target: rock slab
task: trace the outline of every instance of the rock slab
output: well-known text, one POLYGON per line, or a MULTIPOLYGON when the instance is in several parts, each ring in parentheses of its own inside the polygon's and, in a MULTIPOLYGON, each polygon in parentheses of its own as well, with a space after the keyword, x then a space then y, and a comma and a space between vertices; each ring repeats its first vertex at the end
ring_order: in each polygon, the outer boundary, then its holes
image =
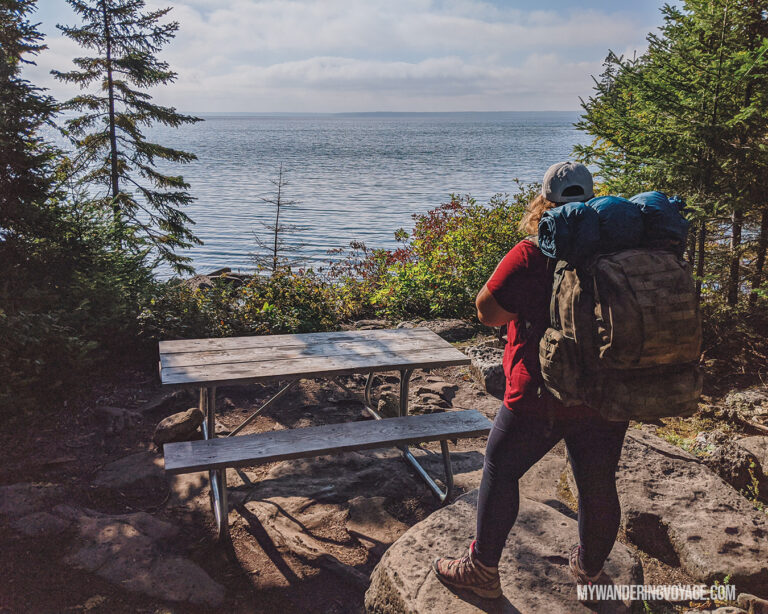
POLYGON ((629 429, 617 471, 617 486, 622 508, 622 523, 630 540, 650 555, 674 566, 679 565, 697 581, 710 585, 730 575, 730 582, 740 590, 764 598, 768 597, 768 515, 760 511, 694 456, 652 434, 636 429, 629 429))
POLYGON ((486 392, 495 396, 503 396, 506 385, 506 380, 502 364, 504 352, 503 349, 491 347, 482 347, 477 346, 467 348, 463 351, 471 360, 471 365, 470 369, 476 380, 486 392))
MULTIPOLYGON (((365 597, 366 611, 372 614, 403 614, 500 612, 531 614, 545 612, 585 613, 595 611, 577 602, 575 584, 569 570, 567 558, 570 549, 578 540, 576 522, 546 505, 526 499, 522 500, 517 522, 510 535, 499 566, 504 596, 497 600, 487 600, 449 590, 435 576, 430 564, 438 556, 462 556, 474 536, 477 507, 477 491, 473 491, 412 527, 391 546, 372 573, 370 586, 365 597)), ((623 545, 616 543, 604 569, 615 584, 642 584, 642 571, 639 563, 623 545)), ((630 608, 626 604, 603 602, 601 612, 629 612, 630 608)))

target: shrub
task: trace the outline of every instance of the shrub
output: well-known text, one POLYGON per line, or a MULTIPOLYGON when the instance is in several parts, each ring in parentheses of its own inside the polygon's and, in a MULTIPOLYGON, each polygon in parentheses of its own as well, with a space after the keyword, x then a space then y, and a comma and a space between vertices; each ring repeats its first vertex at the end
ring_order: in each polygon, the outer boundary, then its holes
POLYGON ((538 188, 534 185, 521 190, 511 203, 508 196, 495 195, 486 206, 479 205, 469 196, 451 196, 451 201, 422 215, 416 215, 413 233, 410 237, 399 231, 405 246, 396 252, 378 281, 377 287, 371 298, 379 313, 391 318, 420 317, 472 317, 474 313, 474 298, 502 258, 523 236, 517 228, 525 207, 538 188))
POLYGON ((244 285, 236 286, 225 279, 216 280, 211 287, 192 288, 184 282, 176 280, 157 285, 139 317, 140 331, 143 338, 153 340, 204 337, 218 337, 323 331, 335 328, 340 321, 337 292, 333 286, 312 271, 292 272, 288 269, 280 269, 271 276, 254 276, 244 285))

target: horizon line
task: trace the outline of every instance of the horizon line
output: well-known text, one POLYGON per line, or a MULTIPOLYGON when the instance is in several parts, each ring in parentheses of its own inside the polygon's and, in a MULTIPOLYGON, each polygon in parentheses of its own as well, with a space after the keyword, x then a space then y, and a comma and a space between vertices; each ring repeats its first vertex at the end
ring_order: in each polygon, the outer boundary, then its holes
POLYGON ((188 111, 179 111, 187 114, 248 115, 304 116, 335 115, 439 115, 480 114, 542 114, 565 113, 579 113, 583 109, 574 109, 572 110, 515 110, 493 111, 297 111, 293 112, 287 111, 218 111, 204 110, 188 111))

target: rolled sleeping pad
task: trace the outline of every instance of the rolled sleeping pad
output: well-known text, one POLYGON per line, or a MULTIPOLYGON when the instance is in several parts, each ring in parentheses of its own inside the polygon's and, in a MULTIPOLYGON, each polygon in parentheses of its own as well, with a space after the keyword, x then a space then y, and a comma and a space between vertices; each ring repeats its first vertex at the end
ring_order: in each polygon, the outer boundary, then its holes
POLYGON ((583 203, 574 202, 559 206, 544 212, 538 227, 539 248, 548 257, 566 261, 575 266, 581 263, 598 251, 600 243, 600 221, 597 211, 583 203))
POLYGON ((680 255, 685 248, 690 221, 683 218, 677 205, 672 203, 661 191, 651 191, 638 194, 629 199, 638 205, 642 216, 644 229, 644 245, 657 245, 674 246, 680 255))
POLYGON ((642 244, 644 231, 643 218, 639 206, 635 203, 619 196, 605 196, 591 199, 586 204, 598 213, 600 233, 599 250, 604 253, 608 253, 638 247, 642 244))

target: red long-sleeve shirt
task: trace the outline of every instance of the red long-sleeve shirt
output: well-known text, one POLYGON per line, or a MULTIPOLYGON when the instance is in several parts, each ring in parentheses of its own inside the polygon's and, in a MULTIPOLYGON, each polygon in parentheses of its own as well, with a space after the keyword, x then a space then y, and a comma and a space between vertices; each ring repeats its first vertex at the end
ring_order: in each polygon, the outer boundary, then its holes
POLYGON ((533 242, 525 239, 511 249, 499 264, 487 284, 488 290, 504 310, 517 314, 519 319, 509 322, 503 364, 506 380, 504 403, 510 410, 522 412, 537 413, 547 410, 555 417, 577 417, 598 415, 596 411, 586 406, 566 407, 553 398, 545 389, 539 361, 539 343, 550 322, 549 310, 554 269, 554 263, 544 256, 533 242))

